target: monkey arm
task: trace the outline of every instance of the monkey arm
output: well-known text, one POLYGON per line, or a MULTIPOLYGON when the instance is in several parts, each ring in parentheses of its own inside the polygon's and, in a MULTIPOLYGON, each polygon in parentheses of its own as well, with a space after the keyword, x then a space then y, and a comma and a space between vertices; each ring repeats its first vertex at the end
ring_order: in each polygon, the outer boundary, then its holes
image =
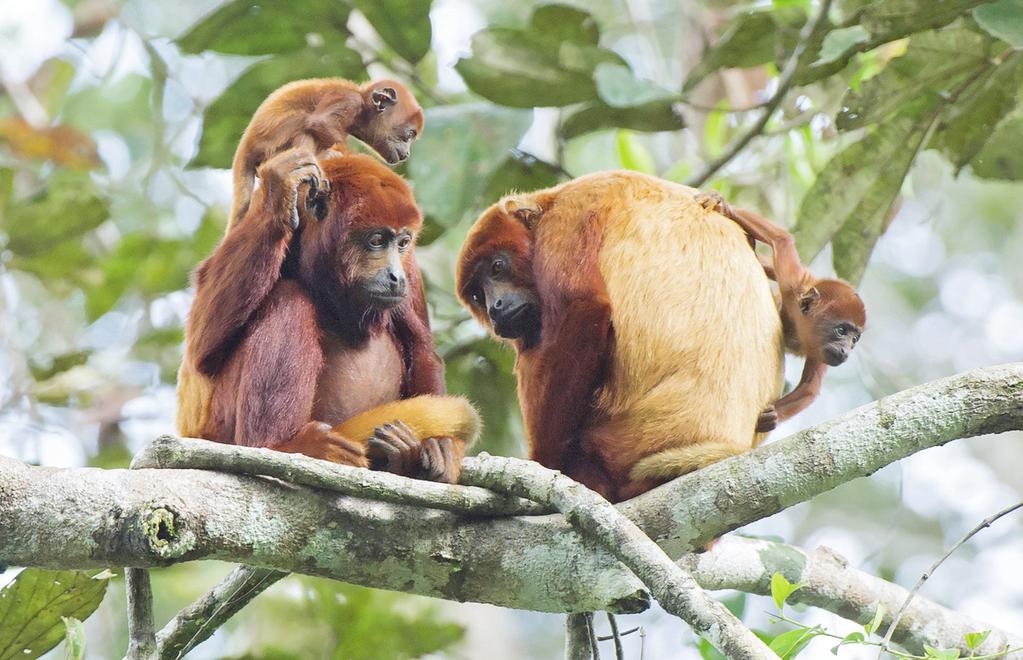
POLYGON ((598 385, 610 342, 611 326, 611 309, 606 294, 592 298, 578 299, 568 304, 560 318, 551 322, 552 336, 545 336, 537 347, 524 351, 520 357, 519 390, 530 443, 531 458, 549 468, 560 469, 564 466, 566 453, 590 411, 593 392, 598 385))
POLYGON ((434 348, 433 337, 430 328, 422 276, 413 253, 409 255, 406 273, 409 288, 406 306, 395 324, 398 337, 403 347, 409 366, 403 386, 403 394, 407 397, 422 395, 441 395, 445 393, 444 366, 434 348))
POLYGON ((211 256, 198 267, 195 279, 196 296, 188 320, 187 333, 191 358, 201 374, 212 376, 218 372, 239 340, 245 325, 262 303, 278 280, 297 218, 298 188, 301 183, 315 178, 319 169, 311 155, 302 152, 290 151, 278 155, 261 168, 262 187, 256 191, 243 222, 229 232, 211 256))
POLYGON ((823 377, 828 368, 826 364, 814 358, 808 357, 805 362, 800 381, 793 390, 774 403, 778 423, 791 418, 809 406, 818 397, 821 387, 823 377))

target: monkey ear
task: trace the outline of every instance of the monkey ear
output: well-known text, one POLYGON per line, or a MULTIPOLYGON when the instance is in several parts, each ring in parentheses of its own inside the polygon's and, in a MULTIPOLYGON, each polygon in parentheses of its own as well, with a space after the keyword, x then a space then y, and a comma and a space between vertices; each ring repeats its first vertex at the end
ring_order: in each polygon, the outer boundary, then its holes
POLYGON ((819 290, 815 287, 811 287, 800 296, 799 301, 800 308, 803 314, 809 314, 811 310, 821 297, 819 290))
POLYGON ((372 91, 371 99, 377 112, 381 112, 397 103, 397 94, 395 89, 391 87, 383 87, 372 91))
POLYGON ((542 217, 543 211, 539 204, 518 200, 512 198, 505 201, 505 211, 514 217, 528 229, 532 230, 540 219, 542 217))

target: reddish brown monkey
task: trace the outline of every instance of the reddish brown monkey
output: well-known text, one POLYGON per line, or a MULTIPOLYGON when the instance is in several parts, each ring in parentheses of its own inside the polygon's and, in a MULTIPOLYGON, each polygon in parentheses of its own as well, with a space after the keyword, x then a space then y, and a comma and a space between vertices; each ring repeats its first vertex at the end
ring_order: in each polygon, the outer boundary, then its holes
POLYGON ((677 476, 752 448, 758 413, 778 395, 781 372, 781 324, 766 276, 737 224, 694 203, 694 190, 633 172, 608 172, 582 177, 551 189, 505 198, 483 213, 469 233, 458 260, 457 294, 481 324, 515 348, 518 391, 532 458, 579 481, 613 501, 627 499, 677 476))
POLYGON ((771 247, 773 255, 772 263, 764 265, 768 276, 777 281, 780 295, 779 308, 782 320, 786 349, 792 353, 806 357, 800 381, 794 389, 762 412, 758 420, 757 431, 764 432, 774 429, 778 423, 798 414, 812 403, 819 394, 823 377, 829 366, 837 366, 845 362, 865 328, 866 314, 863 301, 852 286, 843 280, 817 278, 802 265, 791 234, 763 217, 751 211, 730 206, 714 191, 697 196, 700 204, 735 221, 754 239, 771 247))
MULTIPOLYGON (((294 147, 310 150, 318 154, 333 147, 343 152, 346 139, 351 135, 365 142, 391 164, 407 159, 412 143, 423 130, 423 111, 412 93, 399 82, 391 80, 376 81, 358 85, 343 78, 321 78, 295 81, 282 86, 267 97, 255 112, 239 143, 233 162, 234 194, 229 229, 245 215, 251 199, 257 167, 276 153, 294 147)), ((330 184, 320 175, 320 183, 330 184)))
POLYGON ((201 375, 179 381, 179 429, 184 433, 222 442, 277 449, 356 466, 375 462, 392 471, 451 482, 458 479, 465 444, 474 440, 479 426, 477 414, 465 400, 444 395, 443 367, 433 348, 420 275, 413 248, 422 217, 404 180, 369 155, 344 155, 324 161, 321 168, 331 186, 321 186, 320 169, 310 150, 292 149, 275 155, 258 169, 261 182, 242 223, 232 230, 195 273, 196 296, 188 322, 184 365, 201 375), (209 392, 197 386, 208 382, 209 392), (329 195, 315 194, 329 187, 329 195))

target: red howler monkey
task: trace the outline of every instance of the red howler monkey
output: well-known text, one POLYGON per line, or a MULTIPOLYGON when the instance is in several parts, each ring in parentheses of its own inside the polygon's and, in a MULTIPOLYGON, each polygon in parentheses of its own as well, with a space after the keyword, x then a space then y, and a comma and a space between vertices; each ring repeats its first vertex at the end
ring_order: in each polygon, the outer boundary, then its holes
POLYGON ((741 229, 734 223, 695 204, 692 189, 633 172, 611 172, 588 175, 547 190, 505 198, 484 212, 470 231, 458 259, 457 292, 461 301, 490 332, 515 346, 519 399, 527 430, 531 458, 576 479, 613 501, 627 499, 674 477, 753 447, 757 414, 777 397, 781 381, 781 324, 767 280, 741 229))
MULTIPOLYGON (((295 81, 282 86, 269 95, 256 110, 239 143, 232 165, 234 192, 228 230, 246 215, 254 186, 254 179, 258 166, 276 153, 294 147, 310 150, 317 154, 336 146, 342 150, 349 134, 367 143, 389 163, 393 164, 407 159, 412 143, 423 130, 423 112, 412 93, 400 83, 392 80, 382 80, 359 85, 341 78, 322 78, 295 81)), ((319 182, 329 185, 319 172, 319 182)))
POLYGON ((783 326, 786 350, 806 357, 800 381, 794 389, 763 411, 758 420, 757 432, 773 431, 777 424, 799 413, 811 404, 818 396, 824 374, 829 366, 837 366, 845 362, 865 328, 866 314, 863 301, 851 285, 840 279, 819 279, 802 265, 791 234, 758 214, 728 205, 717 192, 699 194, 697 199, 700 204, 735 221, 754 239, 770 246, 773 253, 772 264, 764 264, 768 276, 778 282, 780 295, 779 308, 783 326))
POLYGON ((372 461, 391 471, 450 482, 457 481, 465 445, 474 440, 480 424, 476 413, 464 399, 444 396, 443 367, 433 348, 419 271, 413 246, 422 218, 405 181, 369 155, 345 155, 324 161, 323 171, 331 185, 329 195, 318 195, 320 168, 310 151, 293 149, 277 154, 259 168, 261 183, 243 220, 195 271, 196 296, 187 324, 185 364, 198 373, 179 382, 179 398, 186 404, 208 395, 208 407, 182 405, 181 431, 211 440, 295 452, 343 464, 365 466, 372 461), (187 392, 198 383, 208 383, 209 391, 187 392))

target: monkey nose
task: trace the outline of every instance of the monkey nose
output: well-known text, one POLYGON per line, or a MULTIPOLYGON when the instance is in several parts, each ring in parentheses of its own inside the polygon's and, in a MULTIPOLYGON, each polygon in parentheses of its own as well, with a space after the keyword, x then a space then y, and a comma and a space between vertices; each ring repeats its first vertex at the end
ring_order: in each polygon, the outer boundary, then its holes
POLYGON ((389 270, 387 274, 387 280, 391 294, 404 295, 407 284, 407 281, 404 275, 393 270, 389 270))

